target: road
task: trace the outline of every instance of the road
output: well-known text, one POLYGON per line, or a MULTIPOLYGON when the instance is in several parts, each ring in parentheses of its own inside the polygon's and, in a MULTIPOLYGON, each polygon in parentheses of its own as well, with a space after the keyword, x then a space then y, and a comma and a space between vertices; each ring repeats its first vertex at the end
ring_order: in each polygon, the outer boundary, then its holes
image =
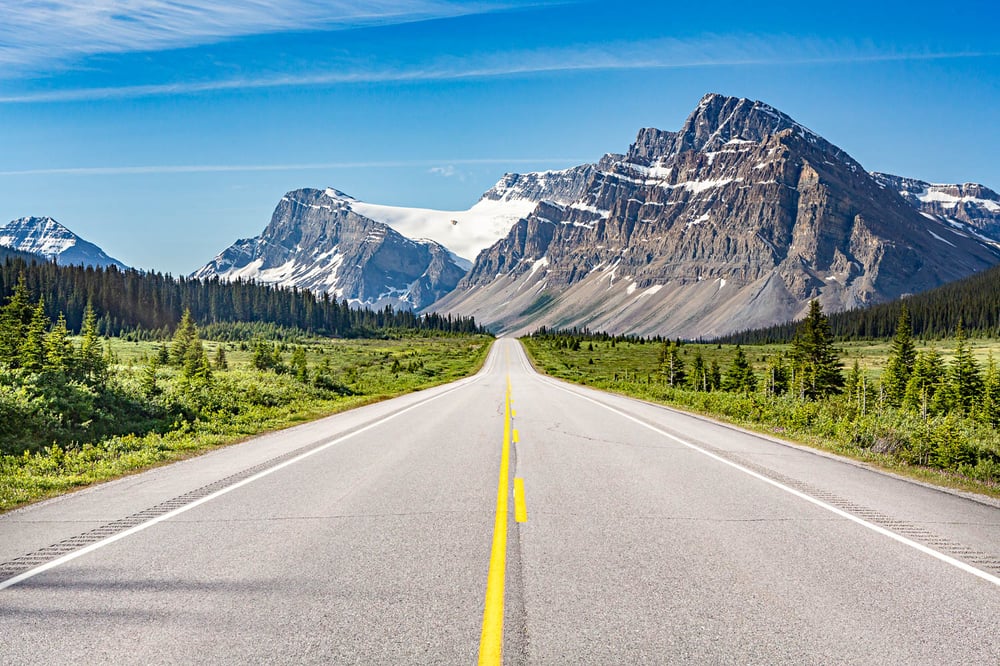
POLYGON ((684 413, 555 381, 533 372, 516 340, 499 339, 480 375, 321 420, 0 516, 0 663, 265 663, 470 664, 501 640, 504 664, 684 663, 701 664, 1000 664, 1000 505, 944 492, 684 413), (502 617, 502 628, 483 622, 491 560, 495 568, 486 616, 502 617), (514 485, 524 488, 515 507, 514 485), (506 454, 509 475, 499 474, 506 454))

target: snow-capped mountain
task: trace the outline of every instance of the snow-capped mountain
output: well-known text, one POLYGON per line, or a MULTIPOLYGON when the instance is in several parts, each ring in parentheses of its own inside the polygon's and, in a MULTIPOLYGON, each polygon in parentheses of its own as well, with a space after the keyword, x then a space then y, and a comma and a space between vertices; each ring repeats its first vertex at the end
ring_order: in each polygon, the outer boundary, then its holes
POLYGON ((626 155, 609 155, 589 171, 580 196, 565 202, 544 201, 512 227, 508 235, 478 256, 472 269, 454 291, 428 309, 470 315, 499 331, 525 332, 543 325, 554 327, 586 326, 596 330, 690 337, 709 336, 786 321, 801 316, 812 298, 819 298, 827 312, 859 306, 929 289, 999 263, 1000 253, 984 227, 981 237, 958 228, 942 215, 976 199, 982 209, 992 213, 992 192, 941 191, 919 183, 915 199, 943 207, 944 211, 922 212, 904 197, 910 186, 892 185, 871 175, 847 153, 762 101, 707 94, 678 132, 643 128, 626 155))
POLYGON ((534 209, 540 197, 565 200, 580 196, 593 165, 566 170, 526 174, 508 174, 472 207, 462 212, 392 206, 363 202, 335 189, 304 189, 287 193, 277 207, 270 223, 260 237, 239 240, 209 263, 191 275, 197 278, 246 279, 268 284, 306 288, 316 292, 325 292, 361 305, 377 307, 386 306, 421 309, 450 291, 470 267, 478 253, 504 237, 515 223, 534 209))
POLYGON ((992 241, 1000 241, 1000 195, 983 185, 976 183, 952 184, 933 184, 918 180, 881 173, 871 173, 881 185, 899 192, 906 202, 926 215, 946 223, 957 229, 976 234, 992 241))
POLYGON ((127 268, 122 262, 109 256, 99 247, 83 239, 50 217, 23 217, 9 223, 0 229, 0 245, 46 258, 63 265, 85 265, 99 267, 114 266, 123 270, 127 268))
POLYGON ((405 236, 415 239, 424 238, 436 241, 471 263, 480 252, 505 236, 517 220, 529 214, 542 199, 568 203, 581 195, 595 165, 585 165, 564 170, 522 174, 507 174, 472 207, 463 211, 449 211, 391 206, 362 202, 331 189, 326 190, 329 196, 342 199, 345 205, 358 214, 386 224, 405 236))
POLYGON ((426 306, 452 289, 468 268, 468 262, 461 260, 434 240, 413 240, 404 236, 385 224, 356 213, 352 208, 353 199, 335 190, 302 189, 287 193, 276 207, 270 223, 259 237, 239 240, 191 276, 198 278, 244 279, 266 284, 305 288, 370 307, 390 306, 409 309, 426 306))

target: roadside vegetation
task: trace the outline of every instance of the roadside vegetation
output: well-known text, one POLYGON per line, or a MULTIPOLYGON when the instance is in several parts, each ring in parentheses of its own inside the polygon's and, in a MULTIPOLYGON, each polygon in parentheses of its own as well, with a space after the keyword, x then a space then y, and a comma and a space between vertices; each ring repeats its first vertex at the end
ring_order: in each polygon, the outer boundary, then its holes
POLYGON ((78 335, 67 327, 65 318, 49 319, 44 301, 33 299, 22 280, 0 309, 0 511, 75 488, 192 455, 197 452, 385 398, 450 381, 472 373, 483 363, 492 338, 481 334, 412 329, 381 329, 379 338, 346 340, 321 337, 301 329, 258 322, 216 323, 206 327, 213 339, 207 339, 186 310, 168 335, 134 334, 112 338, 100 336, 99 317, 92 307, 85 307, 78 335))
POLYGON ((746 427, 842 454, 925 480, 1000 497, 1000 377, 994 355, 1000 352, 1000 342, 990 338, 967 339, 960 322, 949 339, 914 340, 906 307, 900 311, 892 340, 834 342, 827 318, 814 301, 809 316, 798 325, 791 342, 778 344, 731 344, 652 340, 569 331, 539 331, 523 341, 536 366, 549 375, 717 417, 746 427))

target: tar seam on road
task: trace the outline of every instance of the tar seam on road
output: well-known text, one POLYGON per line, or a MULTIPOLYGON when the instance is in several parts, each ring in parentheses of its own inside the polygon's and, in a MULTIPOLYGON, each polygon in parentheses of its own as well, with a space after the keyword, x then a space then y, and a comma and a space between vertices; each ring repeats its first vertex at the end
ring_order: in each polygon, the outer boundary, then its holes
POLYGON ((140 512, 0 565, 0 591, 159 523, 170 519, 198 506, 352 438, 475 382, 483 375, 479 374, 451 388, 377 420, 355 430, 303 452, 299 449, 203 487, 140 512), (3 581, 4 570, 19 573, 3 581))
POLYGON ((991 574, 875 523, 855 515, 847 511, 774 479, 743 464, 729 460, 722 456, 685 440, 642 420, 592 398, 562 386, 558 382, 548 381, 550 385, 560 390, 592 403, 693 450, 760 480, 828 511, 934 558, 1000 587, 1000 577, 991 574))

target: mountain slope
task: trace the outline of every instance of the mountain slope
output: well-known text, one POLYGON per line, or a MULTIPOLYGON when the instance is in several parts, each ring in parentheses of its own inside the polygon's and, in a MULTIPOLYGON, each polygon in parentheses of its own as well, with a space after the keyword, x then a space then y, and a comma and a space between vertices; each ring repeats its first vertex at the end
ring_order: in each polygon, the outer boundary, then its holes
POLYGON ((326 191, 339 197, 356 213, 388 225, 403 235, 412 238, 426 238, 440 243, 471 263, 480 252, 505 236, 516 221, 529 214, 542 199, 568 203, 582 195, 590 177, 596 169, 596 165, 584 165, 565 170, 522 174, 507 174, 493 187, 485 193, 473 207, 465 211, 449 211, 391 206, 361 202, 333 190, 326 191))
POLYGON ((882 185, 898 192, 903 199, 917 210, 957 229, 972 233, 991 241, 1000 241, 1000 195, 979 183, 949 184, 933 184, 918 180, 876 172, 871 175, 882 185))
POLYGON ((678 132, 643 129, 625 156, 607 156, 590 175, 583 194, 570 204, 542 202, 503 239, 481 254, 457 289, 429 309, 469 315, 497 330, 520 332, 541 326, 586 326, 607 331, 692 337, 716 335, 793 319, 803 314, 809 300, 818 297, 828 311, 842 310, 928 289, 997 264, 1000 253, 982 240, 918 212, 895 191, 876 180, 849 155, 769 105, 750 100, 708 94, 678 132))
POLYGON ((63 265, 86 265, 98 267, 114 266, 120 269, 127 269, 123 263, 107 255, 102 249, 78 236, 61 224, 49 217, 24 217, 10 222, 0 229, 0 246, 43 257, 63 265))
POLYGON ((386 225, 354 212, 347 196, 333 190, 302 189, 287 193, 280 201, 269 224, 259 237, 238 241, 193 275, 197 278, 251 279, 264 284, 300 287, 346 299, 354 303, 377 307, 388 305, 410 309, 425 306, 450 291, 464 274, 466 267, 438 242, 406 238, 386 225))

